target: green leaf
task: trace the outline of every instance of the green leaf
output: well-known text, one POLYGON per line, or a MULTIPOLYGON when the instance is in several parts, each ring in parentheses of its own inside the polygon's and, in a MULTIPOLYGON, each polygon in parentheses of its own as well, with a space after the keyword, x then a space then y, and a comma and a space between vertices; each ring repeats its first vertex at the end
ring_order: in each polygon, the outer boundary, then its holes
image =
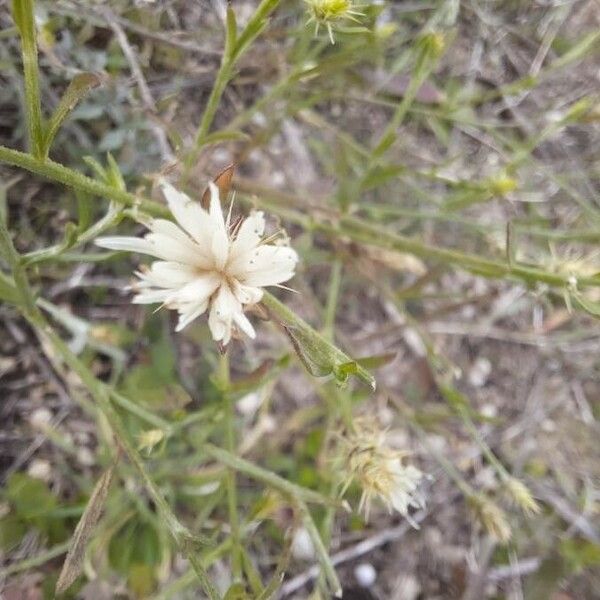
POLYGON ((51 493, 45 483, 26 474, 22 473, 14 473, 9 477, 6 493, 18 516, 28 520, 45 515, 55 508, 57 503, 56 497, 51 493))
POLYGON ((70 547, 61 571, 56 587, 56 595, 62 594, 74 582, 81 572, 85 550, 88 542, 102 513, 106 499, 113 477, 115 465, 114 463, 99 479, 94 489, 84 512, 75 530, 70 547))
POLYGON ((265 293, 262 302, 276 319, 281 323, 300 359, 308 371, 313 375, 318 377, 333 374, 338 383, 344 384, 351 374, 367 384, 374 390, 376 386, 375 378, 356 361, 332 344, 304 321, 269 293, 265 293))
POLYGON ((27 527, 23 521, 13 515, 9 514, 0 520, 0 548, 4 551, 9 551, 19 543, 27 531, 27 527))
POLYGON ((20 295, 11 277, 1 272, 0 273, 0 300, 6 302, 17 305, 20 304, 21 300, 20 295))
POLYGON ((246 141, 250 140, 250 136, 244 132, 232 130, 222 130, 206 135, 204 145, 215 144, 226 141, 246 141))
POLYGON ((65 120, 77 105, 87 94, 90 90, 102 84, 103 80, 100 74, 92 73, 82 73, 75 76, 64 93, 59 103, 49 121, 46 129, 44 141, 44 149, 47 154, 58 131, 65 120))
POLYGON ((231 6, 227 6, 226 23, 226 33, 225 52, 225 56, 231 56, 234 50, 236 44, 237 38, 237 26, 235 14, 231 6))

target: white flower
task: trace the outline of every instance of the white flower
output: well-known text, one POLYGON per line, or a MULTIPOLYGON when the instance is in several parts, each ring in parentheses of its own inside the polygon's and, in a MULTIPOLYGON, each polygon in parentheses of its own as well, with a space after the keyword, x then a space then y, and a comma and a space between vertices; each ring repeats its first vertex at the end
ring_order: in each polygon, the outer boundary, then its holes
POLYGON ((263 239, 265 220, 262 211, 255 212, 235 226, 230 224, 230 214, 225 220, 221 206, 218 188, 210 182, 210 206, 208 211, 162 179, 161 187, 171 212, 177 223, 162 219, 152 219, 147 226, 150 231, 143 238, 131 237, 106 237, 97 239, 96 244, 107 249, 142 253, 161 259, 135 273, 140 279, 133 302, 139 304, 160 303, 180 313, 176 331, 180 331, 196 318, 209 309, 208 324, 214 340, 227 344, 230 340, 234 326, 254 339, 254 328, 244 313, 244 306, 259 302, 263 294, 262 287, 280 284, 293 277, 298 257, 295 251, 289 247, 269 244, 263 239))

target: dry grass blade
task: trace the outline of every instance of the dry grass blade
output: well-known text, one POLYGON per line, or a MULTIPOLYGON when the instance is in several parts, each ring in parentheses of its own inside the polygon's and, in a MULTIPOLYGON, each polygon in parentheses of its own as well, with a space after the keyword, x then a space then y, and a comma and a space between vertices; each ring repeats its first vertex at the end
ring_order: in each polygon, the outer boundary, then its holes
POLYGON ((79 575, 81 570, 85 548, 88 540, 93 532, 103 510, 118 459, 105 471, 96 484, 85 510, 75 530, 72 541, 56 585, 56 595, 62 594, 69 588, 79 575))

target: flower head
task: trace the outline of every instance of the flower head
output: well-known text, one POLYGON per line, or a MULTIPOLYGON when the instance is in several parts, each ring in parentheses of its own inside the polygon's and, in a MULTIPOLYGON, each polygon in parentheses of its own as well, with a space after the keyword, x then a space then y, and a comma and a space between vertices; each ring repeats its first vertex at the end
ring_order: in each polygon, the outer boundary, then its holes
POLYGON ((162 179, 161 187, 176 223, 163 219, 152 219, 147 225, 149 232, 143 238, 131 237, 106 237, 97 239, 96 244, 105 248, 146 254, 161 259, 135 272, 139 279, 133 302, 139 304, 159 303, 180 313, 176 331, 180 331, 196 318, 207 311, 209 328, 214 339, 226 345, 229 341, 235 328, 252 338, 256 337, 254 328, 244 313, 244 307, 259 302, 263 294, 262 287, 280 284, 293 277, 298 257, 294 250, 286 246, 270 244, 264 238, 265 220, 262 211, 257 211, 234 225, 223 215, 218 188, 210 183, 210 205, 208 211, 162 179))
POLYGON ((334 44, 333 29, 339 21, 346 19, 357 21, 357 16, 363 16, 361 12, 354 10, 353 4, 352 0, 304 0, 308 5, 309 14, 310 14, 308 22, 315 22, 315 33, 318 33, 320 25, 324 25, 328 31, 331 43, 334 44))
POLYGON ((409 516, 409 507, 424 508, 425 502, 418 489, 424 474, 412 465, 402 464, 406 454, 393 449, 386 445, 386 433, 371 422, 357 420, 355 431, 344 440, 346 455, 346 470, 349 474, 345 489, 355 479, 363 490, 358 510, 363 511, 368 520, 372 499, 377 496, 391 512, 393 508, 408 519, 414 527, 418 526, 409 516))

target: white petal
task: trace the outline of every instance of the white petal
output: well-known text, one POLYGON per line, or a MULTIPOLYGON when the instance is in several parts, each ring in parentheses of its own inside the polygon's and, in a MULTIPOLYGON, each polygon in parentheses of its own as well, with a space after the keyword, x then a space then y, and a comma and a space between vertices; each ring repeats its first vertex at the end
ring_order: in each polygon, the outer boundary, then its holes
POLYGON ((191 302, 202 302, 207 301, 210 296, 216 291, 220 284, 221 280, 216 274, 198 275, 194 280, 177 290, 171 292, 167 299, 167 302, 179 305, 191 302))
POLYGON ((257 287, 252 287, 241 284, 234 279, 232 290, 239 302, 243 304, 254 304, 260 302, 264 294, 263 290, 257 287))
POLYGON ((265 225, 264 213, 261 210, 252 214, 244 220, 240 227, 237 235, 231 246, 230 257, 230 261, 256 247, 259 243, 264 233, 265 225))
POLYGON ((153 251, 153 255, 167 261, 172 261, 194 266, 203 269, 207 269, 211 267, 212 263, 198 251, 197 247, 189 240, 182 240, 163 233, 155 233, 153 232, 146 235, 145 239, 152 245, 153 251))
POLYGON ((296 252, 289 247, 269 245, 264 245, 258 247, 245 257, 245 261, 237 265, 236 270, 232 274, 242 283, 249 286, 260 287, 278 284, 288 280, 293 277, 298 258, 296 252))
POLYGON ((168 289, 162 289, 158 290, 154 289, 148 289, 142 291, 132 298, 132 304, 146 304, 163 303, 167 301, 168 295, 172 293, 172 291, 168 289))
POLYGON ((180 313, 177 325, 175 331, 178 332, 185 328, 185 327, 199 316, 205 312, 208 306, 208 301, 197 303, 192 303, 182 311, 180 313))
POLYGON ((154 246, 143 238, 122 236, 112 236, 110 237, 100 237, 95 240, 95 244, 100 247, 112 250, 134 252, 156 256, 154 246))
POLYGON ((239 328, 247 335, 253 339, 257 336, 256 335, 254 328, 242 310, 239 310, 234 313, 233 317, 234 321, 239 328))
POLYGON ((167 201, 169 208, 179 225, 193 237, 205 253, 208 253, 211 228, 211 220, 207 211, 202 208, 200 204, 193 201, 185 194, 177 190, 163 178, 160 183, 163 193, 167 201))
POLYGON ((219 197, 219 191, 216 185, 210 181, 209 186, 211 194, 209 214, 212 222, 212 241, 211 246, 215 267, 220 270, 224 267, 228 257, 229 249, 229 239, 219 197))
POLYGON ((196 268, 191 266, 171 261, 156 261, 151 264, 149 270, 142 272, 135 272, 142 281, 138 284, 142 287, 159 287, 166 288, 181 287, 199 276, 196 268))
POLYGON ((226 345, 231 337, 231 330, 233 317, 235 313, 241 311, 241 305, 232 292, 227 284, 222 284, 212 303, 209 318, 209 327, 213 336, 216 341, 221 341, 226 345))

